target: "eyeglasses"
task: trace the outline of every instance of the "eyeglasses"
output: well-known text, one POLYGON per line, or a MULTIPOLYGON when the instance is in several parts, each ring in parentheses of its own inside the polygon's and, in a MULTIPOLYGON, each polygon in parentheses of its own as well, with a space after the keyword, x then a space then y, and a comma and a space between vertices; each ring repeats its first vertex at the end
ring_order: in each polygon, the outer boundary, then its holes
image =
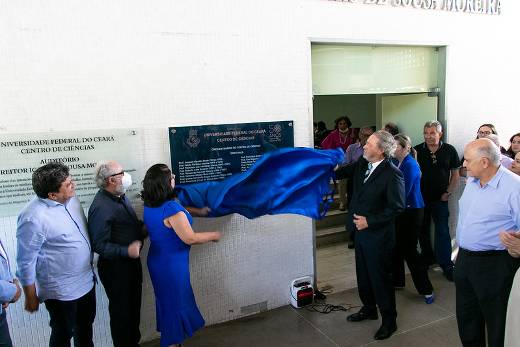
POLYGON ((435 153, 431 152, 430 153, 432 161, 432 164, 436 164, 437 163, 437 159, 435 153))
POLYGON ((124 171, 121 171, 121 172, 113 174, 109 176, 108 175, 108 179, 110 177, 118 176, 119 175, 123 175, 124 173, 124 171))

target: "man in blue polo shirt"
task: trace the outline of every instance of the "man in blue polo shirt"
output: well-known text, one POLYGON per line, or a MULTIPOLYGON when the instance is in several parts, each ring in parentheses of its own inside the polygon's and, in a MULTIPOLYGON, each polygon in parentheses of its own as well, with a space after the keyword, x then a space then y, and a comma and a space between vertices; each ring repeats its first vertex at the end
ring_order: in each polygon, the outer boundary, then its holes
POLYGON ((454 278, 456 289, 456 312, 460 338, 464 346, 486 346, 486 334, 488 346, 503 346, 506 313, 509 295, 515 273, 520 264, 520 260, 511 256, 500 241, 500 232, 517 232, 520 228, 520 177, 500 165, 500 150, 490 139, 477 139, 467 145, 464 152, 464 165, 467 170, 468 180, 463 194, 459 202, 459 216, 457 228, 457 242, 460 248, 455 266, 454 278))
POLYGON ((25 309, 31 313, 38 310, 40 301, 44 302, 50 316, 51 335, 49 346, 70 346, 70 341, 73 336, 77 346, 93 346, 92 339, 93 335, 92 326, 96 314, 95 281, 92 265, 92 253, 88 235, 85 215, 79 201, 75 196, 75 186, 69 173, 68 167, 60 163, 52 162, 35 170, 32 177, 32 185, 37 196, 27 204, 18 216, 17 227, 17 254, 18 276, 25 295, 25 309))

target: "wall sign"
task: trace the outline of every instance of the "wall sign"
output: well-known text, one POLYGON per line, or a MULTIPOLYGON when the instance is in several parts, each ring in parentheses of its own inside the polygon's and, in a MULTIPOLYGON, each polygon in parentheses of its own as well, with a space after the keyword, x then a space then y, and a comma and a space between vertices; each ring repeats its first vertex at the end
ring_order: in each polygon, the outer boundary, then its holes
POLYGON ((172 170, 176 176, 175 181, 180 184, 222 180, 233 174, 246 171, 263 153, 280 148, 294 146, 293 121, 211 125, 180 127, 169 127, 170 150, 172 170))
POLYGON ((494 15, 501 15, 501 0, 329 0, 329 1, 353 3, 383 5, 398 7, 413 8, 429 10, 440 10, 452 12, 457 12, 472 13, 494 15))
POLYGON ((137 193, 140 189, 140 183, 143 177, 141 167, 142 157, 141 153, 142 143, 140 132, 128 129, 118 129, 116 130, 94 130, 84 131, 18 134, 0 134, 0 199, 0 216, 10 216, 17 215, 27 202, 35 196, 32 186, 32 173, 39 167, 47 163, 54 161, 62 162, 69 167, 72 177, 76 184, 76 194, 85 208, 89 205, 98 189, 94 181, 94 169, 98 160, 116 160, 121 163, 124 169, 132 174, 134 182, 127 194, 131 199, 137 199, 137 193))

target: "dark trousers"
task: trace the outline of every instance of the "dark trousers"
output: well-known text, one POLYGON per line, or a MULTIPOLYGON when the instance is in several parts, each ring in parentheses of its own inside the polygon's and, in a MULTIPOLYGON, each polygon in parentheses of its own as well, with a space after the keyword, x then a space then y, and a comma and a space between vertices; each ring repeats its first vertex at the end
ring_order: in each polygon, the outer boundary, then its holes
POLYGON ((8 324, 7 322, 5 309, 3 309, 1 314, 0 315, 0 347, 12 347, 12 342, 9 331, 8 324))
POLYGON ((435 202, 427 202, 424 211, 424 217, 422 229, 419 238, 421 250, 421 254, 426 264, 431 264, 435 263, 435 259, 444 272, 453 270, 453 264, 451 260, 451 251, 452 253, 451 239, 449 231, 449 216, 448 201, 437 201, 435 202), (434 235, 435 257, 433 252, 430 233, 430 226, 433 219, 435 230, 434 235))
POLYGON ((140 259, 120 258, 122 259, 100 259, 98 262, 98 273, 107 295, 109 303, 110 326, 113 343, 115 347, 132 347, 139 346, 139 341, 141 337, 139 328, 140 322, 141 297, 142 287, 142 269, 140 259))
POLYGON ((382 321, 383 325, 389 325, 394 324, 397 316, 395 300, 395 294, 392 279, 391 269, 393 247, 394 248, 393 235, 389 243, 384 237, 376 236, 374 232, 370 231, 358 231, 356 237, 355 248, 356 272, 359 296, 363 304, 362 311, 367 313, 376 311, 376 305, 378 306, 382 317, 382 321))
POLYGON ((419 254, 417 250, 418 240, 418 236, 422 226, 424 210, 421 208, 417 209, 406 209, 396 220, 396 246, 394 250, 393 263, 393 282, 396 287, 405 287, 405 272, 404 261, 406 261, 410 270, 413 282, 419 294, 424 295, 432 294, 433 288, 428 276, 428 268, 423 259, 419 254))
POLYGON ((96 308, 95 285, 87 294, 77 299, 69 301, 64 301, 53 299, 45 300, 45 304, 50 316, 50 321, 51 333, 49 347, 71 347, 70 341, 73 336, 74 340, 74 347, 93 347, 93 340, 92 342, 93 333, 92 324, 95 318, 96 312, 96 308))
POLYGON ((468 252, 460 248, 455 267, 454 278, 456 289, 456 311, 459 334, 464 346, 486 346, 486 333, 485 328, 487 328, 487 339, 489 347, 496 347, 503 346, 506 315, 509 295, 516 270, 519 266, 519 260, 511 257, 506 251, 489 255, 485 253, 468 252))
MULTIPOLYGON (((352 199, 353 193, 353 181, 354 180, 350 179, 348 180, 347 181, 347 209, 350 205, 350 203, 352 199)), ((347 232, 348 231, 350 237, 350 241, 355 242, 355 237, 356 231, 354 230, 348 230, 348 224, 346 227, 347 232)))

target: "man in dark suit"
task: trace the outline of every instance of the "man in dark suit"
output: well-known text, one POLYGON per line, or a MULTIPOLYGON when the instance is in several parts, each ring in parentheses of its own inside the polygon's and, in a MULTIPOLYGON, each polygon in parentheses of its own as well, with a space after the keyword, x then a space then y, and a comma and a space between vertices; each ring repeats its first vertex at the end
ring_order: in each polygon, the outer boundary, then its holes
POLYGON ((359 295, 363 305, 359 312, 349 315, 346 321, 357 322, 369 319, 378 319, 377 306, 382 316, 382 325, 373 337, 378 340, 389 338, 397 329, 395 296, 392 279, 392 252, 395 241, 395 217, 403 211, 405 207, 404 181, 401 171, 391 163, 390 159, 396 149, 396 145, 392 135, 386 131, 380 130, 369 137, 364 147, 363 157, 355 163, 342 166, 337 169, 336 175, 339 179, 348 177, 353 180, 353 195, 347 218, 347 225, 356 232, 355 250, 356 254, 356 271, 359 295))

